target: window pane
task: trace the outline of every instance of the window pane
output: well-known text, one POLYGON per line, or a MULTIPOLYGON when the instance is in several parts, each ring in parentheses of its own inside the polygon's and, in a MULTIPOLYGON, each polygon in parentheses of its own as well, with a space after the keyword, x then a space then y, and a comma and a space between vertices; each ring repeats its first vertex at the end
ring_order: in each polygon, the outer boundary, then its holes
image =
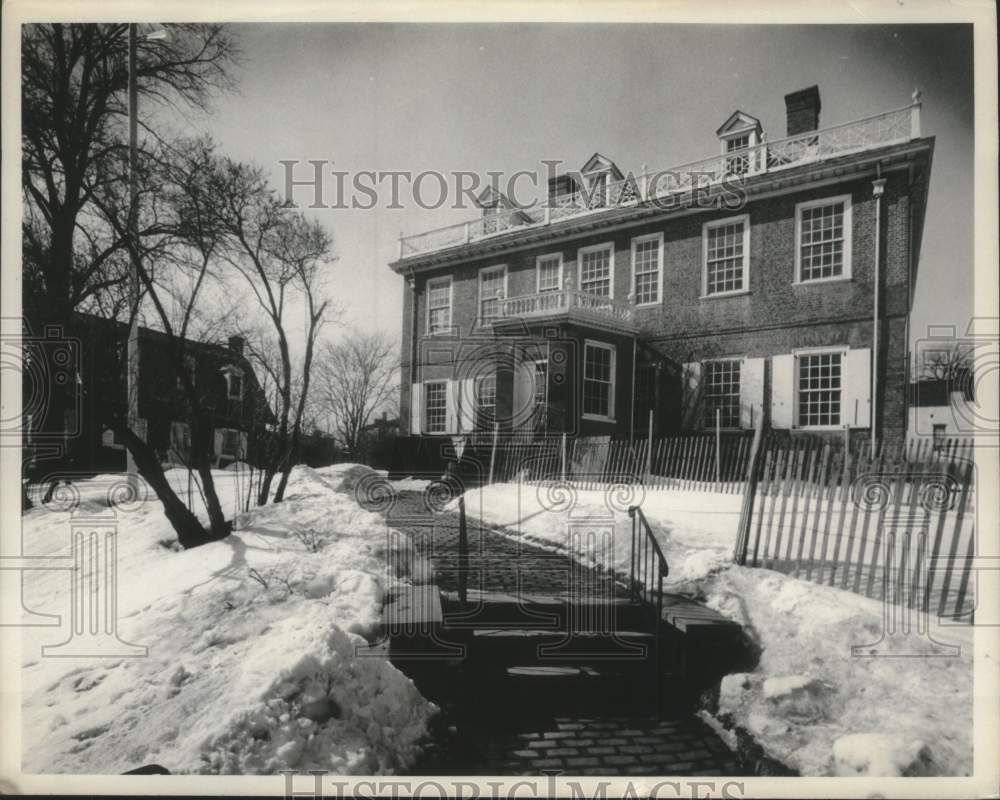
POLYGON ((442 382, 427 383, 425 386, 426 431, 430 433, 444 433, 446 429, 446 417, 447 413, 446 396, 446 383, 442 382))
POLYGON ((634 250, 634 264, 635 282, 634 291, 636 303, 651 303, 659 301, 659 293, 658 289, 660 264, 660 244, 657 238, 636 243, 634 250))
POLYGON ((583 407, 584 413, 610 417, 611 409, 611 401, 614 383, 612 369, 613 351, 608 348, 586 344, 584 358, 583 407))
POLYGON ((451 324, 451 308, 450 304, 451 284, 450 279, 432 281, 428 283, 428 333, 447 331, 451 324))
POLYGON ((503 293, 506 272, 505 268, 501 267, 480 272, 480 324, 486 324, 500 315, 500 303, 497 298, 503 293))
POLYGON ((720 427, 733 428, 740 426, 740 370, 741 364, 739 360, 707 361, 704 366, 704 423, 706 427, 714 427, 718 421, 720 427))
POLYGON ((586 252, 581 255, 581 290, 588 293, 608 297, 611 292, 610 272, 611 268, 611 249, 607 248, 602 250, 586 252))
POLYGON ((557 290, 560 288, 559 281, 560 256, 552 256, 538 260, 538 286, 540 292, 557 290))
POLYGON ((744 286, 744 268, 745 264, 744 241, 744 222, 727 223, 711 227, 707 230, 706 259, 707 280, 706 293, 710 295, 717 293, 742 290, 744 286))
POLYGON ((803 427, 840 425, 841 416, 840 410, 842 385, 841 376, 841 364, 842 354, 838 353, 802 355, 798 358, 799 371, 799 384, 798 405, 799 425, 803 427))
POLYGON ((800 280, 804 281, 835 277, 843 274, 844 266, 844 202, 839 202, 826 205, 802 209, 800 218, 801 268, 800 280))

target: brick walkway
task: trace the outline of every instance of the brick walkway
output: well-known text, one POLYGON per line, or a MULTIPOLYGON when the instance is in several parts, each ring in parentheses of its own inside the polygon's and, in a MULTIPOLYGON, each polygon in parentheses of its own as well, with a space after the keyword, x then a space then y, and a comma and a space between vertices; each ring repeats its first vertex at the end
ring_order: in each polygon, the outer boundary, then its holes
MULTIPOLYGON (((564 595, 573 594, 581 590, 603 596, 626 597, 626 587, 601 571, 583 566, 567 556, 480 527, 476 519, 468 519, 469 571, 468 587, 470 591, 564 595)), ((424 506, 420 494, 415 492, 402 492, 388 519, 390 525, 404 531, 410 536, 419 552, 434 563, 437 586, 445 592, 456 592, 458 588, 458 545, 459 531, 458 514, 450 512, 431 514, 424 506)))
POLYGON ((733 774, 736 768, 728 748, 705 726, 696 719, 672 720, 652 720, 633 717, 617 718, 599 718, 565 716, 554 718, 551 724, 491 739, 486 746, 484 767, 495 767, 500 774, 538 774, 547 769, 559 769, 568 774, 595 775, 636 774, 669 775, 710 775, 733 774))
MULTIPOLYGON (((435 666, 435 700, 443 708, 425 755, 412 774, 535 775, 554 769, 570 775, 736 775, 736 765, 730 751, 704 723, 688 711, 660 720, 650 714, 651 685, 640 674, 571 667, 526 667, 507 670, 495 665, 462 664, 435 666)), ((577 564, 573 559, 488 530, 480 530, 475 520, 469 519, 469 592, 558 595, 569 593, 582 584, 609 596, 625 596, 625 589, 604 574, 577 564)), ((418 493, 403 492, 388 517, 389 525, 408 534, 421 554, 433 563, 436 584, 448 594, 458 591, 458 517, 453 513, 430 514, 418 493)))

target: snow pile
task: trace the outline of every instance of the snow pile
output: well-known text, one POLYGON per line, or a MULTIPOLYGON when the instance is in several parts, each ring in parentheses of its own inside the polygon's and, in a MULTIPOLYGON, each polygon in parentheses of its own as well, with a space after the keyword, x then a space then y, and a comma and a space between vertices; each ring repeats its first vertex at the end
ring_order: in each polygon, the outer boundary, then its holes
MULTIPOLYGON (((358 465, 340 465, 332 474, 299 467, 290 476, 285 502, 238 514, 235 532, 224 540, 183 552, 171 546, 174 536, 156 500, 125 511, 103 507, 118 528, 118 635, 124 642, 147 647, 146 657, 40 657, 40 647, 68 640, 69 573, 52 570, 25 573, 24 594, 26 608, 63 617, 60 627, 25 628, 22 711, 24 770, 30 772, 115 773, 156 762, 174 772, 270 773, 283 769, 326 769, 334 773, 392 773, 413 764, 435 708, 387 661, 381 645, 368 645, 380 619, 382 597, 394 579, 386 574, 388 534, 382 518, 359 507, 350 492, 333 489, 366 474, 358 465)), ((24 517, 24 547, 30 555, 67 554, 72 522, 70 512, 34 509, 24 517)), ((236 472, 217 471, 218 488, 225 507, 234 507, 243 491, 236 472)), ((95 508, 107 478, 76 484, 95 508)))
POLYGON ((884 635, 883 605, 877 601, 768 570, 734 566, 732 554, 742 498, 735 494, 667 490, 643 492, 642 486, 606 491, 584 491, 558 485, 504 484, 467 492, 466 512, 491 527, 503 528, 539 546, 570 551, 582 560, 627 574, 631 555, 630 505, 640 505, 670 565, 666 591, 691 596, 738 622, 761 649, 760 661, 752 673, 727 676, 722 682, 717 717, 752 734, 768 755, 805 775, 968 775, 972 769, 972 634, 969 628, 931 624, 930 635, 884 635), (590 546, 587 530, 613 537, 603 549, 590 546))

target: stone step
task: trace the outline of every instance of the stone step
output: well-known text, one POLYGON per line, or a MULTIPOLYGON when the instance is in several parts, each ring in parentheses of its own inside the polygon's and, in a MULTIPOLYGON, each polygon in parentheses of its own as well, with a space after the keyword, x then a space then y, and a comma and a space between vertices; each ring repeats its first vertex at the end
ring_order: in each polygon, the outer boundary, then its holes
POLYGON ((652 613, 648 606, 638 604, 628 598, 550 596, 538 594, 511 594, 469 591, 465 606, 458 601, 457 593, 442 593, 442 607, 445 627, 456 629, 467 629, 488 627, 551 630, 647 629, 652 627, 652 613))
POLYGON ((495 667, 502 665, 512 666, 547 665, 552 666, 581 665, 602 666, 605 670, 612 671, 649 665, 652 661, 654 638, 649 632, 623 630, 573 633, 503 628, 480 628, 468 632, 460 639, 466 645, 469 662, 485 662, 495 667))

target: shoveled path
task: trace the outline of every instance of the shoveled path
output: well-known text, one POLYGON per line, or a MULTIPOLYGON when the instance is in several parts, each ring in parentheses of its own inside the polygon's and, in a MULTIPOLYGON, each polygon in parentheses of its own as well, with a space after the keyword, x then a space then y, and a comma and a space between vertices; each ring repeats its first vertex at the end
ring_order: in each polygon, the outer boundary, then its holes
MULTIPOLYGON (((735 775, 736 764, 727 746, 690 710, 666 719, 651 715, 649 688, 618 674, 605 674, 583 667, 526 667, 470 675, 462 666, 442 664, 438 686, 446 687, 441 696, 432 698, 444 709, 424 760, 414 767, 413 774, 538 775, 554 769, 570 775, 735 775)), ((620 597, 626 595, 625 587, 599 571, 583 566, 564 554, 551 552, 490 530, 479 530, 478 522, 469 518, 469 591, 563 595, 583 586, 620 597)), ((450 512, 431 513, 419 492, 403 492, 387 514, 388 525, 409 535, 419 552, 431 561, 438 586, 448 594, 458 591, 458 516, 450 512)))

